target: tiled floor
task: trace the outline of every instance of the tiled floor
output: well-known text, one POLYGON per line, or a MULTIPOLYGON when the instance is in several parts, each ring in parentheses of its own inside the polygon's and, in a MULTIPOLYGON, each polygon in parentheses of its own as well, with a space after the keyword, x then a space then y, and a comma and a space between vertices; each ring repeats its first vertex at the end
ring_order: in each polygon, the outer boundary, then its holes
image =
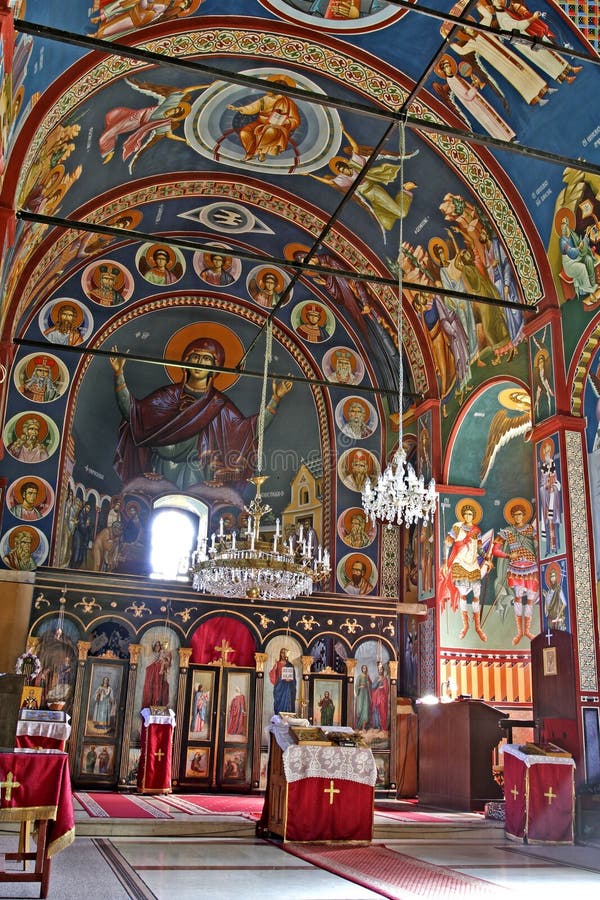
MULTIPOLYGON (((172 821, 90 819, 82 808, 76 808, 76 842, 53 860, 49 898, 59 900, 153 900, 233 900, 375 900, 383 895, 317 868, 283 851, 278 843, 256 839, 254 822, 246 817, 231 815, 176 816, 172 821)), ((586 900, 600 896, 600 847, 562 846, 528 846, 505 839, 502 824, 485 820, 481 817, 458 814, 450 821, 401 825, 376 812, 375 840, 398 853, 483 880, 484 896, 509 899, 586 900)), ((433 891, 426 880, 416 888, 390 895, 406 900, 427 897, 478 897, 478 888, 443 894, 433 891)), ((0 884, 0 897, 39 897, 38 885, 0 884)), ((4 849, 9 837, 5 832, 0 840, 0 850, 4 849)))

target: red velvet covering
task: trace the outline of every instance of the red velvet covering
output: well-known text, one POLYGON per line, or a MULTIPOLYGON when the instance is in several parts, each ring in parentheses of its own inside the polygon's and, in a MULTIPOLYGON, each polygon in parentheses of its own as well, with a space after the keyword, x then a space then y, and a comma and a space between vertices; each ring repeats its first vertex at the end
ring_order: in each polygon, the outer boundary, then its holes
POLYGON ((0 796, 0 821, 16 822, 49 819, 47 854, 48 859, 74 841, 75 836, 73 806, 67 754, 52 752, 34 752, 26 750, 0 754, 0 796), (13 782, 10 788, 5 785, 7 781, 13 782))
POLYGON ((172 724, 164 724, 152 723, 148 725, 142 724, 141 740, 142 742, 137 780, 138 790, 142 793, 167 793, 171 791, 172 740, 173 732, 172 724))
POLYGON ((574 843, 574 768, 572 761, 545 756, 524 760, 522 754, 516 755, 505 747, 504 756, 504 787, 506 802, 505 832, 509 835, 524 839, 532 843, 574 843))
POLYGON ((342 779, 308 778, 287 784, 288 798, 284 840, 300 842, 330 841, 372 841, 373 817, 374 787, 342 779), (340 793, 331 793, 331 787, 340 793))
POLYGON ((199 626, 192 637, 192 653, 190 662, 197 664, 208 664, 215 660, 221 660, 221 653, 215 649, 226 640, 234 652, 228 654, 226 662, 239 666, 254 667, 255 661, 256 642, 246 625, 232 618, 224 616, 210 618, 199 626))

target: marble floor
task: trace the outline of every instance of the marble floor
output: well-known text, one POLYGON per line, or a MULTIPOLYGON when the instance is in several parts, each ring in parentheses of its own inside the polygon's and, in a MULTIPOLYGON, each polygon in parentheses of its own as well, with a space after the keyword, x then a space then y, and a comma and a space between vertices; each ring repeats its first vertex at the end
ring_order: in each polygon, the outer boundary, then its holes
MULTIPOLYGON (((373 900, 386 896, 402 899, 454 897, 557 900, 594 898, 600 896, 600 846, 528 846, 505 839, 503 825, 473 814, 445 815, 439 823, 399 824, 376 812, 374 842, 406 857, 481 879, 479 883, 462 888, 439 888, 432 877, 389 894, 378 892, 322 870, 284 851, 280 843, 255 837, 255 824, 250 817, 230 814, 175 817, 174 821, 93 819, 76 806, 76 842, 53 859, 49 896, 53 900, 121 900, 128 897, 138 900, 233 900, 373 900)), ((39 897, 39 885, 0 883, 0 897, 39 897)), ((0 852, 14 835, 6 826, 0 834, 0 852)))

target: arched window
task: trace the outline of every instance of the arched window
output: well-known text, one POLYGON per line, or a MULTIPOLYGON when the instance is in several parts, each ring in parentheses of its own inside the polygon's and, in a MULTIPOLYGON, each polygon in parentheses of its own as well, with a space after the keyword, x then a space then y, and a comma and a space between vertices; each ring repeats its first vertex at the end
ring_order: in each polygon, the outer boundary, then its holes
POLYGON ((208 507, 200 501, 184 495, 169 495, 158 498, 154 503, 151 525, 151 566, 150 577, 170 580, 187 581, 191 554, 201 539, 206 537, 208 525, 208 507))

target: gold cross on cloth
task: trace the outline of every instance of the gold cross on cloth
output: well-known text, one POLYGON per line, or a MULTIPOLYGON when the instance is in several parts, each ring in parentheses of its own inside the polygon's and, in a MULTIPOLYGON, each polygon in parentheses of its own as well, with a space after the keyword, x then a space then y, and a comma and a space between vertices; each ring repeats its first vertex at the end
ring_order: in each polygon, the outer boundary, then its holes
POLYGON ((339 794, 340 790, 334 788, 334 781, 330 779, 330 783, 328 788, 324 789, 324 793, 329 794, 329 805, 333 805, 334 798, 333 794, 339 794))
POLYGON ((551 805, 553 799, 556 799, 557 795, 553 793, 553 789, 551 785, 546 793, 544 793, 544 796, 548 798, 548 805, 551 805))
POLYGON ((228 666, 228 654, 235 652, 235 649, 229 645, 229 642, 224 638, 220 646, 215 645, 214 649, 221 653, 220 665, 224 666, 228 666))
POLYGON ((511 790, 510 792, 513 796, 514 800, 516 800, 519 795, 519 792, 515 784, 511 790))
POLYGON ((22 785, 20 783, 14 780, 14 776, 12 772, 8 772, 5 781, 0 781, 0 798, 1 796, 1 790, 3 787, 6 788, 4 796, 7 801, 10 801, 12 797, 12 790, 20 787, 22 785))
POLYGON ((163 749, 159 749, 154 754, 157 759, 158 757, 159 762, 161 761, 163 756, 165 755, 164 751, 161 750, 163 749))

